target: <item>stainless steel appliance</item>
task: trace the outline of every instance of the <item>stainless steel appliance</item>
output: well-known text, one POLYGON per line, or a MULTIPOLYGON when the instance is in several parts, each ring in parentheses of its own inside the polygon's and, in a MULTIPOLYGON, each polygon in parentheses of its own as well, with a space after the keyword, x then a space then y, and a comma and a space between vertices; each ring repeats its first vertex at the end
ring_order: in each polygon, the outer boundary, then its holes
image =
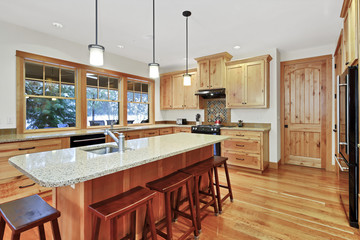
POLYGON ((337 90, 338 94, 337 99, 337 119, 338 125, 337 129, 338 145, 339 152, 336 161, 339 167, 340 198, 347 216, 349 220, 350 226, 359 228, 358 219, 358 209, 359 175, 359 156, 358 145, 359 141, 358 136, 359 131, 358 128, 358 105, 358 66, 351 66, 337 79, 337 90))
POLYGON ((178 125, 186 125, 187 123, 187 119, 185 118, 177 118, 176 123, 178 125))
POLYGON ((205 99, 223 98, 225 98, 226 97, 225 92, 225 88, 219 88, 221 89, 216 89, 200 90, 194 94, 197 95, 198 95, 205 99))
MULTIPOLYGON (((201 125, 197 126, 193 126, 191 127, 191 131, 192 133, 207 134, 216 135, 220 135, 220 131, 221 125, 201 125)), ((215 145, 214 143, 214 156, 220 156, 221 154, 221 145, 220 143, 216 143, 215 145)))

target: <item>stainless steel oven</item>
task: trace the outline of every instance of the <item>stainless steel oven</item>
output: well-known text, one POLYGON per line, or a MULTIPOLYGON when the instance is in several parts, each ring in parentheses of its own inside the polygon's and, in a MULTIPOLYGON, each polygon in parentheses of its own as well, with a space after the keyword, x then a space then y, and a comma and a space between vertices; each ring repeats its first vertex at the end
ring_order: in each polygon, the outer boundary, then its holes
POLYGON ((338 77, 337 82, 337 121, 338 125, 337 130, 338 148, 338 152, 336 157, 336 161, 339 167, 339 183, 340 187, 339 191, 341 200, 347 217, 351 226, 358 228, 358 203, 359 181, 359 173, 358 169, 359 165, 359 156, 358 145, 359 141, 358 110, 359 105, 358 92, 358 70, 357 66, 348 67, 343 74, 338 77))

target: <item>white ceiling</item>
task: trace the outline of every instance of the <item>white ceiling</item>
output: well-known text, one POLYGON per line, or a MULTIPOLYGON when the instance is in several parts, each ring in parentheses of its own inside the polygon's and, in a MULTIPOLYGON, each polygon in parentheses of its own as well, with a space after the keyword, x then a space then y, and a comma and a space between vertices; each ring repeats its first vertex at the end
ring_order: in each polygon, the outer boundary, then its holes
MULTIPOLYGON (((234 55, 240 55, 266 49, 277 48, 281 51, 289 51, 327 45, 336 43, 341 27, 340 13, 342 0, 194 0, 156 0, 156 44, 157 48, 156 57, 162 68, 183 68, 185 61, 185 19, 182 15, 182 11, 189 10, 193 13, 189 20, 189 59, 215 53, 226 51, 234 55), (238 51, 232 48, 236 45, 242 46, 238 51)), ((8 22, 82 44, 86 49, 88 44, 94 43, 94 10, 95 0, 0 0, 0 21, 8 22), (61 22, 64 27, 60 30, 52 26, 52 22, 61 22)), ((109 52, 147 63, 152 62, 152 0, 99 0, 99 44, 103 45, 109 52), (118 48, 118 44, 126 46, 122 49, 118 48)), ((193 59, 190 64, 194 63, 193 59)))

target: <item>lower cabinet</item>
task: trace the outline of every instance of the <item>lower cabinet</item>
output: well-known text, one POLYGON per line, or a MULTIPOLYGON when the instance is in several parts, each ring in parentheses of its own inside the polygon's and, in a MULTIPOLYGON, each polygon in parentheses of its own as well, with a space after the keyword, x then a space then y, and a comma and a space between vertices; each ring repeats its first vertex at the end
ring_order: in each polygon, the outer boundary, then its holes
POLYGON ((173 132, 173 128, 172 127, 170 128, 163 128, 159 129, 159 134, 162 135, 166 135, 174 133, 173 132))
POLYGON ((174 127, 174 133, 181 133, 179 132, 191 133, 191 127, 174 127))
POLYGON ((150 130, 145 130, 143 134, 143 137, 150 137, 159 136, 160 132, 159 134, 159 129, 152 129, 150 130))
POLYGON ((14 156, 25 154, 32 153, 55 150, 70 147, 70 142, 69 138, 58 138, 54 139, 36 140, 31 141, 27 141, 8 143, 4 143, 0 144, 0 203, 1 203, 28 196, 32 195, 51 191, 51 188, 46 188, 42 187, 35 183, 30 179, 25 176, 19 171, 8 163, 8 159, 14 156))
POLYGON ((142 138, 144 134, 143 131, 129 131, 131 132, 126 132, 125 134, 125 138, 126 140, 130 140, 135 139, 142 138))
POLYGON ((229 158, 228 163, 229 165, 246 168, 259 171, 260 172, 264 171, 269 165, 269 135, 268 131, 261 132, 257 131, 252 131, 230 130, 224 129, 226 130, 221 130, 221 135, 231 136, 229 139, 222 142, 221 146, 222 156, 229 158))

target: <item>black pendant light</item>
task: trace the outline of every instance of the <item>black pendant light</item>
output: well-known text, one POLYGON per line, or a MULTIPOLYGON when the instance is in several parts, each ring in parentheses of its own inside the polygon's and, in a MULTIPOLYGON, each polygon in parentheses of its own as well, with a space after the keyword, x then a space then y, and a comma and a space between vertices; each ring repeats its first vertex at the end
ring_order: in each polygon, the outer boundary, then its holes
POLYGON ((95 44, 92 44, 88 45, 88 47, 90 54, 90 64, 96 66, 102 66, 104 61, 104 59, 103 57, 105 48, 103 46, 99 45, 98 44, 98 0, 95 0, 95 23, 96 21, 95 28, 95 44))
POLYGON ((155 0, 153 0, 153 62, 149 64, 149 77, 153 79, 158 78, 159 78, 159 64, 157 63, 155 63, 155 0))
POLYGON ((191 86, 191 76, 188 72, 188 17, 191 16, 191 12, 189 11, 185 11, 182 13, 185 18, 186 16, 186 72, 183 76, 183 85, 186 86, 191 86))

